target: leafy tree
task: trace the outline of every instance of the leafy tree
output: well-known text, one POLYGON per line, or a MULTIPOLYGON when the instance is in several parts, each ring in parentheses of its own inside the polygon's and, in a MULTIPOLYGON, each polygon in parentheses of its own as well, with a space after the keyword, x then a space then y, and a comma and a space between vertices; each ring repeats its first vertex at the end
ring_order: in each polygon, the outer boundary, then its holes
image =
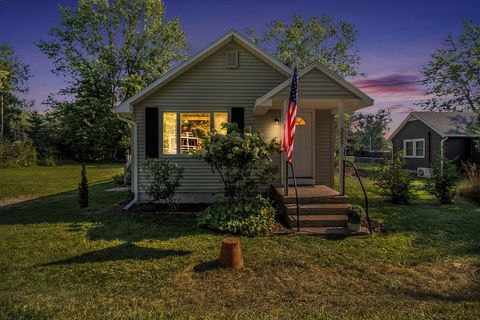
POLYGON ((24 93, 28 92, 28 81, 31 76, 29 65, 23 63, 15 53, 12 47, 5 43, 1 43, 0 46, 0 138, 7 137, 12 139, 17 138, 16 133, 19 128, 23 128, 22 123, 22 110, 29 106, 28 102, 19 98, 17 93, 24 93))
MULTIPOLYGON (((63 128, 60 137, 70 137, 80 148, 78 157, 82 158, 98 156, 103 158, 117 151, 122 137, 126 135, 127 126, 119 121, 112 111, 112 107, 131 96, 147 85, 161 76, 176 63, 186 58, 187 42, 179 18, 167 19, 165 14, 166 8, 161 0, 79 0, 76 8, 59 6, 60 21, 58 25, 50 29, 51 40, 42 40, 36 44, 54 63, 53 73, 68 78, 67 87, 62 90, 62 94, 73 97, 72 101, 67 102, 49 101, 54 116, 59 116, 56 120, 63 128), (92 149, 87 148, 92 144, 92 149)), ((64 141, 64 147, 72 142, 64 141)))
POLYGON ((431 59, 421 70, 423 77, 422 83, 427 89, 426 93, 430 98, 419 103, 423 108, 434 111, 471 111, 477 114, 477 122, 472 124, 471 129, 474 135, 480 135, 480 24, 476 24, 471 20, 465 20, 463 26, 463 33, 458 35, 449 34, 445 40, 442 48, 438 49, 431 57, 431 59))
POLYGON ((246 33, 251 40, 288 66, 292 67, 297 62, 300 68, 305 66, 314 61, 320 62, 343 76, 356 76, 360 74, 358 70, 360 59, 358 49, 355 48, 358 32, 354 25, 342 20, 335 21, 332 17, 326 16, 312 16, 306 19, 300 15, 294 14, 289 21, 279 20, 274 20, 266 24, 266 31, 259 34, 251 27, 247 28, 246 33))
POLYGON ((350 123, 349 130, 351 147, 355 150, 378 150, 383 148, 386 143, 385 135, 388 129, 389 124, 392 122, 391 111, 383 109, 379 109, 376 113, 367 113, 355 112, 350 118, 350 123))

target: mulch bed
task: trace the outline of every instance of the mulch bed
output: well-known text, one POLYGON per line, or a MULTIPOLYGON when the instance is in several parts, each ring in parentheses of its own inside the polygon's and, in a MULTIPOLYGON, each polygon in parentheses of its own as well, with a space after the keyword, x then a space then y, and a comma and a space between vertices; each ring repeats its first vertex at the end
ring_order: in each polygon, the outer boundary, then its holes
MULTIPOLYGON (((374 233, 386 233, 387 231, 384 225, 376 220, 372 218, 370 218, 370 220, 373 234, 374 233)), ((366 228, 368 231, 368 224, 366 220, 364 222, 363 220, 362 226, 366 228)))
POLYGON ((123 214, 140 215, 197 215, 201 211, 207 208, 209 204, 204 203, 188 204, 190 203, 181 204, 177 204, 174 213, 168 204, 145 203, 137 204, 132 207, 127 211, 124 211, 123 208, 127 203, 126 201, 115 204, 112 208, 114 212, 118 212, 123 214))

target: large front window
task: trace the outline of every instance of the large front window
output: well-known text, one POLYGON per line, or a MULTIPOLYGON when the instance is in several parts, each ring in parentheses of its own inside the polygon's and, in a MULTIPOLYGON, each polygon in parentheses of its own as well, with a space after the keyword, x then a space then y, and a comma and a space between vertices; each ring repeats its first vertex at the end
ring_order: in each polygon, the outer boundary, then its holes
POLYGON ((423 139, 411 139, 407 140, 404 140, 404 156, 408 158, 424 158, 425 154, 425 140, 423 139))
POLYGON ((213 129, 225 135, 227 131, 221 128, 222 123, 228 122, 228 112, 223 112, 163 112, 163 154, 187 154, 189 151, 201 148, 201 143, 199 138, 200 132, 208 133, 208 132, 213 129), (176 148, 178 144, 180 148, 176 148))

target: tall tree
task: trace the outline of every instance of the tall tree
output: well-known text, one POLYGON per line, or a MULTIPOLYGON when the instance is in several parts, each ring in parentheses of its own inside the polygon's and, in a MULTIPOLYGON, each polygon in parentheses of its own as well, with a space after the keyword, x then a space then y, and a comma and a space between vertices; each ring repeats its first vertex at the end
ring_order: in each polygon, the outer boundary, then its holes
POLYGON ((301 68, 315 61, 320 62, 344 77, 361 75, 358 69, 360 59, 358 49, 355 48, 358 32, 354 25, 342 20, 335 21, 332 17, 326 16, 313 16, 305 19, 302 15, 293 14, 290 21, 278 20, 274 20, 266 24, 266 31, 260 34, 251 27, 247 28, 246 33, 251 40, 288 66, 292 67, 296 63, 301 68))
POLYGON ((28 92, 28 81, 31 76, 30 67, 21 61, 19 57, 15 53, 12 47, 3 42, 0 46, 0 138, 4 138, 6 134, 12 138, 15 134, 14 129, 20 125, 22 110, 29 106, 26 100, 19 98, 18 94, 28 92))
POLYGON ((423 77, 422 83, 427 89, 426 93, 429 98, 419 103, 419 105, 428 110, 437 111, 473 111, 478 115, 478 119, 477 123, 472 124, 472 130, 476 131, 476 135, 480 135, 480 24, 476 24, 471 20, 465 20, 463 26, 463 32, 458 35, 449 34, 445 40, 442 48, 438 49, 432 54, 431 59, 421 70, 423 77))
POLYGON ((161 0, 79 0, 76 8, 58 6, 60 21, 59 25, 51 28, 50 33, 52 40, 41 40, 37 45, 53 62, 55 67, 52 71, 57 75, 68 78, 67 87, 60 93, 72 96, 73 100, 69 103, 53 101, 54 115, 58 115, 60 121, 65 121, 65 129, 71 129, 69 136, 86 147, 94 140, 95 153, 82 148, 84 156, 97 154, 103 148, 110 153, 111 148, 117 149, 118 145, 125 133, 126 126, 117 120, 112 111, 112 107, 131 96, 150 83, 160 77, 175 64, 185 59, 187 54, 187 42, 178 17, 173 19, 166 19, 166 8, 161 0), (75 119, 80 123, 74 124, 75 119))
POLYGON ((385 135, 387 132, 389 124, 392 122, 391 115, 391 111, 385 109, 381 109, 374 113, 367 113, 355 112, 350 118, 350 136, 349 138, 351 147, 355 150, 379 150, 385 147, 386 140, 385 135))

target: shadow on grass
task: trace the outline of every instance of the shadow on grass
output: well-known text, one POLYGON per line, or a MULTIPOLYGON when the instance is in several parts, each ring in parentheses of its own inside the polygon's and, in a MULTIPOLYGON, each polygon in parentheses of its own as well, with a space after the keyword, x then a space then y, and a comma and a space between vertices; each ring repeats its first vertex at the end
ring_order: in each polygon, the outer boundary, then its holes
MULTIPOLYGON (((124 216, 112 215, 102 219, 99 223, 87 230, 87 234, 88 238, 93 241, 104 240, 108 241, 119 240, 127 242, 139 242, 147 239, 160 240, 167 240, 182 237, 214 233, 198 227, 194 217, 188 216, 124 216)), ((71 228, 72 232, 77 229, 71 228)))
POLYGON ((0 207, 0 225, 13 225, 18 224, 23 225, 45 223, 78 223, 90 221, 95 217, 94 213, 109 207, 115 203, 125 198, 125 193, 107 192, 104 191, 114 185, 111 181, 92 184, 89 188, 90 198, 90 206, 80 211, 78 203, 78 194, 77 189, 55 194, 0 207))
POLYGON ((130 243, 120 245, 95 251, 88 252, 79 256, 52 262, 51 263, 43 264, 43 266, 62 265, 76 264, 100 262, 127 260, 148 260, 159 259, 176 256, 185 256, 191 254, 191 251, 179 250, 161 250, 143 247, 138 246, 130 243))
POLYGON ((199 273, 205 272, 208 271, 221 269, 224 267, 219 263, 218 259, 214 260, 213 260, 201 263, 193 267, 193 271, 199 273))

